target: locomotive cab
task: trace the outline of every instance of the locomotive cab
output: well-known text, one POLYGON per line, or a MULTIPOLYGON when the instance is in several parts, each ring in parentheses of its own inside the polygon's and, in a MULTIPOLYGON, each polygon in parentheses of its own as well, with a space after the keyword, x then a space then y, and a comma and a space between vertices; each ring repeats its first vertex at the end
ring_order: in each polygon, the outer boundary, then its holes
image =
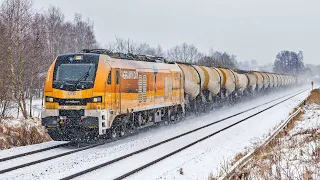
POLYGON ((59 56, 56 59, 49 69, 46 79, 44 94, 45 109, 41 112, 42 124, 47 130, 50 136, 56 140, 65 140, 81 138, 85 136, 104 134, 102 131, 107 129, 108 123, 108 113, 105 109, 106 98, 106 86, 111 86, 111 68, 105 63, 100 55, 94 54, 68 54, 59 56))

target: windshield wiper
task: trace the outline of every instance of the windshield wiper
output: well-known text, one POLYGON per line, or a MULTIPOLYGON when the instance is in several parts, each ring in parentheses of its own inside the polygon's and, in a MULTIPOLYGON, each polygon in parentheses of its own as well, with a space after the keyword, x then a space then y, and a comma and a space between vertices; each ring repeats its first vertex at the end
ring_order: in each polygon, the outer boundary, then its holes
POLYGON ((89 73, 92 66, 90 66, 86 72, 86 73, 81 76, 76 82, 74 87, 75 87, 76 90, 78 84, 80 83, 83 78, 85 78, 85 81, 87 79, 90 74, 89 73))

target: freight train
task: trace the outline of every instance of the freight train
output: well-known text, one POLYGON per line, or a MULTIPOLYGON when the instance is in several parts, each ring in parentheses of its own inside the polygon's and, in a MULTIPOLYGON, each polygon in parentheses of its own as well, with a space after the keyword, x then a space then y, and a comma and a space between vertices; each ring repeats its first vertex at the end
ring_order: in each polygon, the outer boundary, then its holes
POLYGON ((59 55, 54 61, 47 72, 44 88, 44 108, 41 114, 42 124, 49 134, 55 140, 73 140, 99 138, 117 138, 125 135, 134 129, 141 128, 159 123, 177 120, 188 113, 206 111, 212 109, 217 102, 232 101, 246 94, 254 94, 260 91, 267 91, 292 85, 298 83, 299 78, 291 76, 264 72, 235 70, 223 68, 209 67, 180 63, 166 63, 163 58, 141 55, 114 53, 101 49, 93 49, 91 50, 84 50, 80 53, 59 55))

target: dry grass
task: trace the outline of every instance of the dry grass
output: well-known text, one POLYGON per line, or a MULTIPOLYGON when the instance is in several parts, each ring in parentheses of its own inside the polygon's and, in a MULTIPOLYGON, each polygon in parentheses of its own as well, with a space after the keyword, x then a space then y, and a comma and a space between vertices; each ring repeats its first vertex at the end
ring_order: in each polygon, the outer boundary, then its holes
POLYGON ((39 119, 32 119, 17 121, 19 120, 13 120, 5 119, 7 120, 2 120, 0 123, 0 149, 6 149, 17 146, 23 146, 32 144, 36 144, 52 140, 48 134, 43 131, 42 127, 39 122, 39 119), (15 123, 10 123, 10 121, 15 121, 15 123))
POLYGON ((208 180, 216 180, 218 179, 214 177, 213 174, 210 174, 208 178, 208 180))
POLYGON ((320 147, 316 147, 316 148, 312 153, 313 157, 315 157, 315 162, 319 164, 320 162, 320 147))
POLYGON ((311 104, 313 103, 320 104, 320 89, 315 89, 313 90, 312 90, 310 95, 307 99, 306 103, 311 104))
POLYGON ((232 166, 242 158, 246 155, 243 153, 238 153, 233 160, 231 164, 232 166))
POLYGON ((179 174, 182 175, 184 175, 183 168, 180 168, 179 170, 179 174))
POLYGON ((313 172, 309 170, 307 169, 309 168, 306 168, 305 173, 303 175, 303 179, 306 180, 312 180, 313 179, 312 176, 313 172))

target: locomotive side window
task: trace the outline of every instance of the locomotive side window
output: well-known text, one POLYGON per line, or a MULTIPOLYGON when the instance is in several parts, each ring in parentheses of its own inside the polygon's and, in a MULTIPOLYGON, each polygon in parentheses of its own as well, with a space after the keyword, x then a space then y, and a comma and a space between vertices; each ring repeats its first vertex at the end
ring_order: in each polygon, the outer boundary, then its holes
POLYGON ((116 73, 116 84, 119 84, 119 70, 117 68, 116 73))
POLYGON ((107 83, 110 84, 111 84, 111 70, 108 75, 108 78, 107 83))

